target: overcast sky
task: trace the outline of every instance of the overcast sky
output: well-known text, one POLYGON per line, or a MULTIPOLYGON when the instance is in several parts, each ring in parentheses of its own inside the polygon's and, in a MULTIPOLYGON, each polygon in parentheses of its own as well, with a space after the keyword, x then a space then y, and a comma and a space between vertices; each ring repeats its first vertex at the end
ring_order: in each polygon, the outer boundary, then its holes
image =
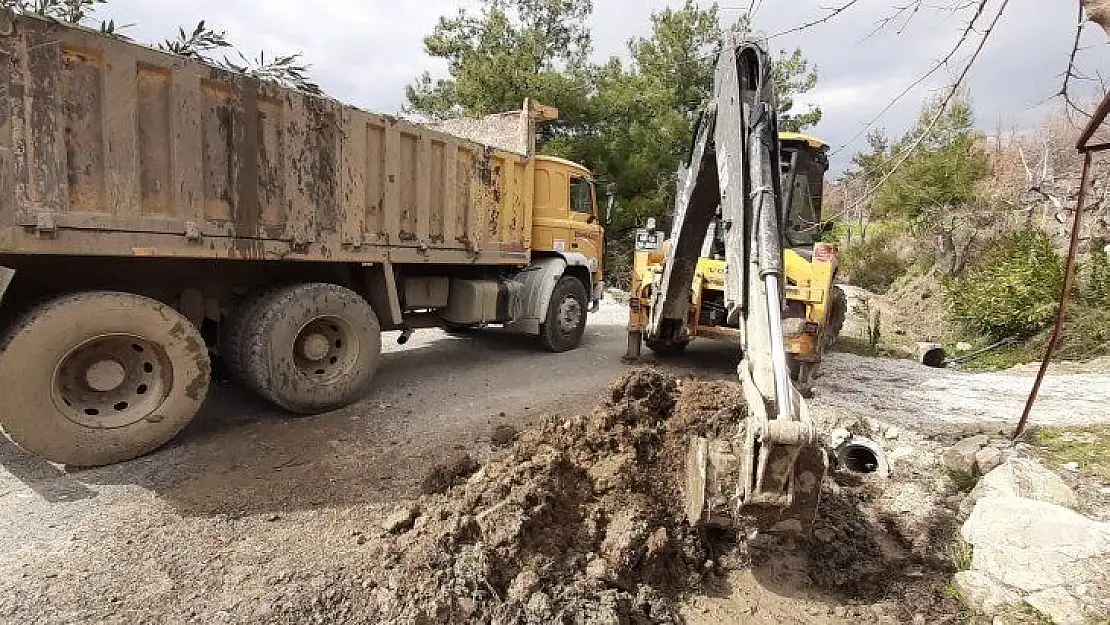
MULTIPOLYGON (((227 30, 235 44, 246 51, 302 52, 314 78, 330 96, 364 108, 393 114, 401 109, 404 86, 425 69, 443 75, 444 66, 423 54, 422 37, 431 31, 438 17, 475 1, 419 0, 192 0, 110 0, 106 12, 119 23, 136 23, 126 32, 136 40, 150 42, 170 36, 182 24, 191 26, 203 17, 214 27, 227 30)), ((851 139, 899 92, 947 52, 962 28, 961 15, 951 16, 933 9, 922 10, 901 34, 892 28, 868 37, 881 17, 888 15, 899 0, 862 0, 826 24, 772 40, 773 48, 800 48, 819 68, 820 82, 809 98, 823 107, 825 120, 813 131, 841 151, 833 157, 834 171, 842 170, 851 154, 865 145, 862 137, 851 139)), ((973 70, 970 82, 980 127, 992 134, 996 127, 1030 127, 1054 104, 1042 104, 1058 89, 1071 44, 1076 16, 1074 3, 1057 0, 1010 0, 1006 13, 973 70)), ((681 0, 594 0, 594 56, 625 55, 625 40, 649 32, 649 14, 666 6, 681 6, 681 0)), ((755 28, 771 34, 821 17, 836 0, 756 0, 755 28)), ((914 91, 878 123, 897 136, 913 122, 923 101, 951 80, 957 65, 914 91)), ((1090 74, 1110 69, 1110 47, 1103 32, 1088 24, 1080 65, 1090 74)), ((731 22, 749 7, 749 0, 726 0, 722 5, 722 21, 731 22)))

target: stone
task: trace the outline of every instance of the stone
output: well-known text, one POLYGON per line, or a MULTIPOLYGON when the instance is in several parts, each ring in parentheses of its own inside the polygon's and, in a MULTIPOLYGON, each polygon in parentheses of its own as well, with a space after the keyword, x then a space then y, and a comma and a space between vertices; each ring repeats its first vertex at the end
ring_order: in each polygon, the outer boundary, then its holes
POLYGON ((953 584, 958 590, 969 608, 986 615, 992 616, 1010 607, 1020 605, 1022 598, 1015 590, 1006 586, 990 575, 977 570, 969 570, 956 573, 953 579, 953 584))
POLYGON ((942 459, 944 466, 952 471, 967 474, 976 474, 976 454, 989 443, 990 437, 986 435, 981 434, 963 439, 943 452, 942 459))
POLYGON ((1062 465, 1065 470, 1072 472, 1078 472, 1079 468, 1079 464, 1076 462, 1069 462, 1062 465))
POLYGON ((852 435, 850 431, 844 428, 837 428, 832 431, 829 436, 829 447, 834 448, 834 449, 852 437, 852 435))
POLYGON ((507 594, 507 601, 524 603, 530 598, 532 594, 539 586, 541 581, 537 573, 529 569, 525 568, 522 572, 517 575, 510 584, 507 594))
POLYGON ((1003 457, 1002 451, 998 447, 988 446, 979 450, 975 455, 975 462, 977 470, 980 474, 986 474, 998 467, 1002 463, 1003 457))
POLYGON ((999 496, 1018 497, 1051 503, 1071 508, 1078 507, 1078 499, 1076 493, 1056 474, 1033 460, 1026 458, 1011 458, 982 477, 962 504, 961 511, 966 515, 980 499, 999 496))
POLYGON ((886 439, 891 440, 895 440, 899 438, 901 434, 900 429, 895 426, 891 426, 886 430, 884 435, 886 439))
POLYGON ((1062 587, 1054 587, 1030 594, 1025 598, 1025 602, 1038 611, 1051 619, 1055 625, 1084 625, 1088 622, 1081 603, 1070 593, 1062 587))
POLYGON ((973 347, 971 343, 965 342, 958 342, 955 347, 957 351, 965 352, 970 351, 973 347))
POLYGON ((1058 586, 1086 583, 1107 584, 1110 576, 1110 523, 1101 523, 1085 517, 1072 510, 1055 504, 1016 497, 999 496, 981 499, 961 528, 961 537, 973 547, 972 568, 1022 592, 1030 593, 1058 586))
POLYGON ((383 521, 381 526, 383 530, 391 534, 397 534, 405 532, 413 528, 415 520, 419 515, 419 507, 414 504, 410 506, 396 510, 383 521))

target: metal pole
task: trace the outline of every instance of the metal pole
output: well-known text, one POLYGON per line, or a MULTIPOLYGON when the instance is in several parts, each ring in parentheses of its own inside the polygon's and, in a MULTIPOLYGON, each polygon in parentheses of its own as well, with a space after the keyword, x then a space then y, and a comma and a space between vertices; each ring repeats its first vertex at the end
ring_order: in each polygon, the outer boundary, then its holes
POLYGON ((1078 247, 1082 215, 1085 203, 1089 172, 1092 156, 1088 150, 1084 155, 1080 186, 1072 229, 1069 251, 1066 264, 1064 284, 1060 297, 1057 318, 1042 362, 1022 415, 1012 437, 1014 441, 1023 434, 1046 372, 1058 343, 1066 315, 1068 301, 1074 279, 1075 263, 1078 247))

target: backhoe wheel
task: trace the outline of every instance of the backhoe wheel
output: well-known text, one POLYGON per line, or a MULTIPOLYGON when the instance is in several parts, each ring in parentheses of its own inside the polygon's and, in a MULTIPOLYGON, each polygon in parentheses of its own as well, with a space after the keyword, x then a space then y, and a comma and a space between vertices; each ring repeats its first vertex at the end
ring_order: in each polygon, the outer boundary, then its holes
POLYGON ((207 348, 198 330, 184 316, 160 302, 136 295, 116 292, 89 292, 58 298, 30 311, 0 339, 0 423, 8 436, 20 446, 51 461, 76 466, 100 466, 141 456, 166 443, 191 421, 203 403, 209 386, 210 364, 207 348))
POLYGON ((366 300, 351 290, 336 285, 321 283, 307 283, 280 288, 266 295, 252 307, 241 326, 243 346, 241 353, 243 378, 250 387, 266 399, 294 413, 314 414, 343 407, 361 398, 368 389, 380 359, 381 347, 380 327, 376 315, 366 300))
POLYGON ((657 341, 649 339, 645 341, 648 347, 657 355, 664 358, 671 357, 676 357, 682 355, 689 344, 689 341, 671 342, 657 341))
POLYGON ((545 321, 540 328, 540 340, 545 349, 554 352, 564 352, 576 348, 581 340, 586 325, 588 304, 586 290, 582 282, 571 276, 564 275, 557 282, 552 294, 545 321))
POLYGON ((829 323, 826 336, 827 336, 826 347, 835 343, 839 336, 843 328, 845 322, 847 311, 847 297, 844 291, 838 286, 832 287, 831 306, 829 313, 829 323))

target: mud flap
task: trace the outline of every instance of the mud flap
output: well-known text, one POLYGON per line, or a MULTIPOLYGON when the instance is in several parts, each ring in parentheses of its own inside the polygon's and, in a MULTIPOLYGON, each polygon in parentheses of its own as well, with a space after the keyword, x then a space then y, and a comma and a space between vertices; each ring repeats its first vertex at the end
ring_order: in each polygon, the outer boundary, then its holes
POLYGON ((2 303, 4 296, 12 281, 16 271, 6 267, 0 266, 0 303, 2 303))

